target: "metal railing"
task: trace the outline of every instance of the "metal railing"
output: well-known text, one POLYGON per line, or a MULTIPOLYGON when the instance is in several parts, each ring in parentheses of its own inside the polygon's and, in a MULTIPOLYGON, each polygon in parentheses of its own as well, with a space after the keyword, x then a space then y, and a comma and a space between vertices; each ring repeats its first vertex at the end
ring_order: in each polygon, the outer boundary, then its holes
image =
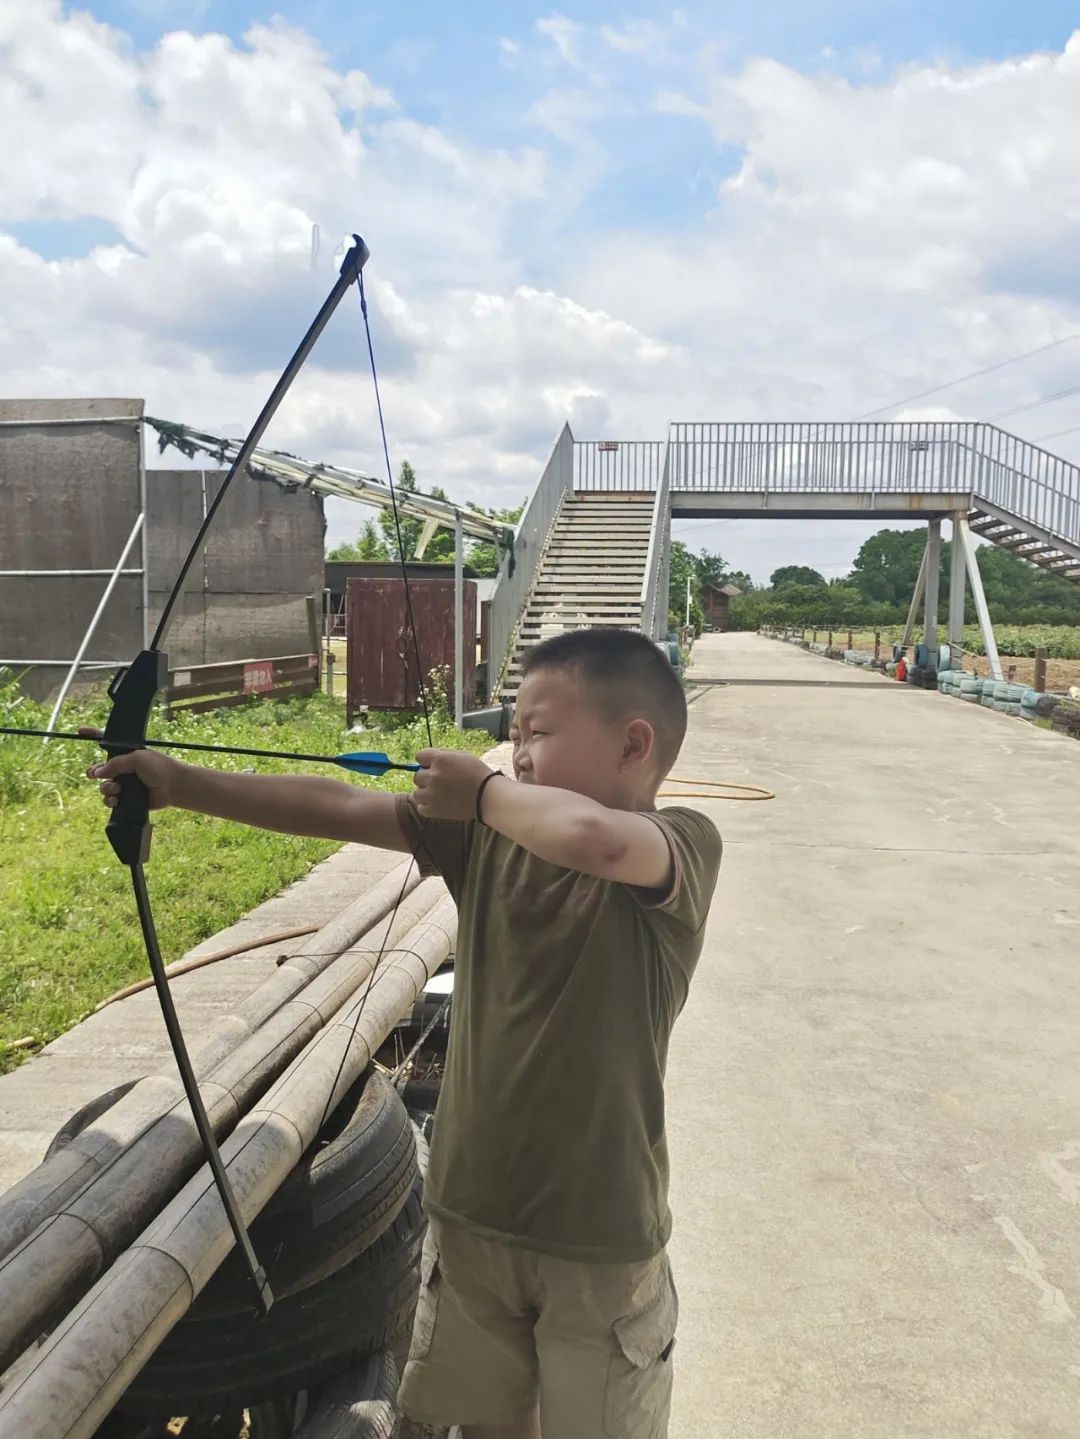
POLYGON ((576 491, 654 491, 660 483, 668 447, 666 441, 601 441, 573 441, 573 486, 576 491))
POLYGON ((574 443, 569 425, 564 425, 544 472, 515 532, 512 575, 508 556, 503 560, 491 601, 488 657, 489 671, 489 696, 499 695, 505 669, 513 652, 512 644, 533 582, 539 561, 563 499, 572 486, 574 469, 574 443))
POLYGON ((677 422, 670 425, 668 441, 576 441, 566 425, 518 530, 515 573, 511 578, 504 563, 493 599, 490 662, 494 680, 500 683, 539 559, 561 500, 568 491, 657 492, 642 602, 642 626, 646 633, 667 633, 666 597, 670 567, 670 496, 672 492, 812 493, 890 495, 958 495, 957 508, 977 507, 980 501, 1080 551, 1080 467, 984 422, 919 422, 677 422))
POLYGON ((670 471, 670 447, 667 447, 653 510, 648 551, 642 589, 642 610, 641 625, 643 633, 654 639, 661 639, 667 633, 668 587, 666 578, 670 557, 670 516, 669 493, 670 471))
POLYGON ((1074 545, 1080 544, 1080 467, 984 422, 893 422, 783 423, 747 422, 743 423, 674 423, 671 427, 671 489, 681 491, 798 492, 955 494, 986 501, 1074 545))

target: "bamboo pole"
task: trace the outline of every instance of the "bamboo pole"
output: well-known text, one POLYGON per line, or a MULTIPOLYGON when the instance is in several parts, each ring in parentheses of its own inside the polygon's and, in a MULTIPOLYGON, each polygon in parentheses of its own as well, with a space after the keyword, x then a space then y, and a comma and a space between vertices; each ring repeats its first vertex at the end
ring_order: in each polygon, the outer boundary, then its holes
MULTIPOLYGON (((90 1439, 121 1395, 227 1256, 234 1241, 208 1166, 204 1166, 58 1326, 0 1396, 0 1439, 90 1439)), ((450 952, 456 932, 456 909, 448 897, 407 934, 404 945, 382 966, 367 996, 342 1009, 320 1032, 222 1146, 222 1156, 244 1218, 250 1224, 315 1138, 332 1084, 340 1094, 361 1074, 401 1013, 411 1003, 450 952)))
MULTIPOLYGON (((187 1106, 179 1076, 172 1069, 142 1080, 61 1152, 46 1161, 0 1197, 0 1259, 7 1255, 42 1222, 55 1213, 90 1180, 117 1159, 117 1155, 177 1105, 187 1106)), ((257 988, 235 1011, 216 1022, 192 1055, 193 1065, 200 1083, 212 1078, 216 1069, 288 1001, 391 911, 401 895, 410 893, 421 883, 417 869, 411 860, 392 870, 360 898, 339 912, 257 988)))
MULTIPOLYGON (((179 1185, 198 1169, 204 1152, 185 1098, 157 1119, 0 1263, 0 1371, 83 1294, 136 1236, 179 1185)), ((320 1030, 340 1012, 369 977, 384 940, 389 949, 414 930, 445 890, 439 880, 425 880, 402 907, 344 952, 199 1084, 215 1133, 227 1134, 320 1030)))

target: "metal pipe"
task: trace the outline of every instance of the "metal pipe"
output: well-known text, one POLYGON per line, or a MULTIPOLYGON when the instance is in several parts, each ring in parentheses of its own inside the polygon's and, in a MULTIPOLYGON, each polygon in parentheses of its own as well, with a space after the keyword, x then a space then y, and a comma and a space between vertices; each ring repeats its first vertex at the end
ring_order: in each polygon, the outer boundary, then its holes
POLYGON ((454 714, 456 728, 462 728, 464 709, 464 613, 463 578, 464 559, 462 515, 458 512, 455 523, 454 590, 454 636, 455 654, 453 671, 454 679, 454 714))
POLYGON ((141 551, 141 647, 144 651, 149 647, 150 635, 149 610, 150 595, 149 572, 147 479, 145 459, 145 432, 141 423, 137 438, 139 462, 138 480, 140 510, 144 518, 140 541, 141 551))
MULTIPOLYGON (((92 640, 98 623, 119 580, 128 556, 144 526, 145 511, 141 511, 124 546, 117 564, 92 617, 51 712, 47 728, 55 728, 65 698, 73 682, 84 655, 92 640)), ((50 742, 46 738, 41 744, 46 745, 50 742)))
POLYGON ((964 550, 972 592, 974 599, 984 646, 993 677, 1000 681, 1004 677, 995 637, 979 569, 974 545, 966 517, 961 517, 956 521, 955 532, 964 550))
POLYGON ((30 419, 10 419, 0 420, 0 427, 12 427, 33 428, 75 425, 110 424, 142 424, 141 415, 121 416, 90 416, 77 417, 30 419))
MULTIPOLYGON (((0 570, 0 578, 89 577, 103 577, 115 574, 115 567, 96 569, 48 569, 0 570)), ((121 577, 132 577, 145 573, 141 568, 128 568, 120 571, 121 577)))
POLYGON ((925 589, 927 572, 927 557, 928 551, 925 546, 901 642, 902 647, 906 649, 910 643, 920 602, 925 589))
POLYGON ((941 519, 934 519, 929 522, 926 555, 924 640, 927 647, 929 663, 936 667, 938 648, 939 596, 940 582, 941 542, 941 519))
POLYGON ((958 652, 963 649, 963 637, 966 581, 966 559, 962 543, 958 534, 958 521, 963 521, 966 517, 963 511, 956 511, 952 517, 952 540, 950 562, 950 583, 948 633, 950 647, 958 652))
MULTIPOLYGON (((73 663, 69 659, 35 659, 17 658, 15 659, 0 659, 0 665, 5 667, 24 666, 28 668, 55 667, 66 668, 73 663)), ((84 669, 116 669, 121 667, 128 661, 118 660, 82 660, 80 667, 84 669)))

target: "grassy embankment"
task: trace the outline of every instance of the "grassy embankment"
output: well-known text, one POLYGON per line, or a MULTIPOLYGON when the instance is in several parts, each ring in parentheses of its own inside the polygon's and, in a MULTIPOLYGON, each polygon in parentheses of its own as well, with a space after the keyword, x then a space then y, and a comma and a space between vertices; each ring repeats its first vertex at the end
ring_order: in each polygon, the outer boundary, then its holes
MULTIPOLYGON (((0 737, 0 1073, 86 1016, 101 999, 148 972, 127 874, 116 861, 102 831, 107 813, 84 769, 101 754, 95 746, 0 737)), ((301 876, 338 846, 333 842, 272 834, 177 810, 158 816, 148 880, 164 956, 171 961, 301 876)), ((205 742, 333 754, 349 748, 384 749, 395 759, 410 759, 426 742, 422 721, 372 716, 363 738, 345 734, 343 704, 323 696, 284 703, 268 701, 173 721, 155 720, 149 733, 205 742)), ((43 727, 48 709, 20 697, 13 685, 0 685, 0 724, 43 727)), ((483 751, 491 744, 487 735, 459 733, 441 708, 434 717, 435 745, 483 751)), ((102 723, 108 703, 99 698, 70 701, 62 716, 63 728, 102 723)), ((260 771, 281 772, 302 767, 227 756, 204 756, 214 766, 237 771, 258 762, 260 771)), ((409 788, 410 777, 399 773, 376 781, 350 777, 351 782, 386 789, 409 788)))

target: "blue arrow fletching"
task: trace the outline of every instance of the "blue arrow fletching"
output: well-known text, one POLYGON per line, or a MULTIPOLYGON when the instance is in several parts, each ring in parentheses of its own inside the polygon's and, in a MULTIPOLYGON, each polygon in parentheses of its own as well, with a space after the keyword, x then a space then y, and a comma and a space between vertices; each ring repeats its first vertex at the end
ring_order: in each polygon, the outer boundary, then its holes
POLYGON ((383 775, 389 770, 417 771, 422 767, 417 764, 392 762, 386 752, 356 752, 337 756, 334 762, 343 768, 359 773, 377 777, 383 775))

